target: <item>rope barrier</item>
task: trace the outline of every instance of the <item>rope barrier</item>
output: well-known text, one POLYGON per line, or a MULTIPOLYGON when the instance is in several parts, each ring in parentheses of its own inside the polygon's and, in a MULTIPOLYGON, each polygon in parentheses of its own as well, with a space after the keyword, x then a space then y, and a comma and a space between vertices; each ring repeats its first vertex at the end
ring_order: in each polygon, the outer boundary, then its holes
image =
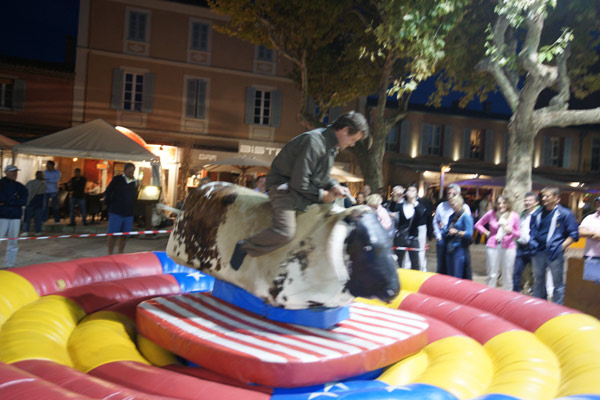
POLYGON ((408 247, 396 246, 392 247, 392 250, 396 250, 413 251, 425 251, 429 249, 429 245, 427 244, 426 243, 424 248, 416 248, 408 247))
POLYGON ((113 233, 84 234, 62 235, 40 236, 25 237, 11 238, 0 238, 0 242, 10 240, 34 240, 57 239, 68 238, 97 237, 120 236, 127 236, 147 234, 154 234, 171 233, 172 230, 147 230, 145 231, 119 232, 113 233))

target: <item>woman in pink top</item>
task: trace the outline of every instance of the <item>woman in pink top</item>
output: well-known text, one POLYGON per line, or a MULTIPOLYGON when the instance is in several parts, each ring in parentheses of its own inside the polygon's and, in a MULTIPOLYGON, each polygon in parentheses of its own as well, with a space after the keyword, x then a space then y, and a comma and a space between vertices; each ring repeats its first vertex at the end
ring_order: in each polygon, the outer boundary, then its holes
POLYGON ((478 220, 474 227, 477 230, 488 237, 486 244, 487 285, 496 288, 499 274, 501 270, 502 280, 502 288, 506 290, 512 290, 513 284, 513 272, 516 253, 516 247, 515 240, 520 236, 519 225, 519 218, 518 214, 512 211, 511 203, 506 196, 499 196, 496 201, 494 209, 489 211, 478 220), (487 223, 489 230, 484 227, 487 223))

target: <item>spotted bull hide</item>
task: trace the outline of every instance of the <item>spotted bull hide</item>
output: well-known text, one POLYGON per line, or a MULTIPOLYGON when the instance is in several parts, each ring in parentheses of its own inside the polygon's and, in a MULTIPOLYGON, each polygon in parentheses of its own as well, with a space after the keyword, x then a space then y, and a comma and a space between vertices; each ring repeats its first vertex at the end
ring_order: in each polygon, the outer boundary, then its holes
POLYGON ((314 307, 334 307, 346 305, 356 296, 375 297, 388 301, 399 293, 399 285, 395 262, 392 257, 388 236, 369 207, 363 206, 332 212, 331 205, 315 204, 297 215, 297 231, 293 240, 282 248, 260 257, 246 256, 239 270, 235 270, 228 264, 237 241, 247 238, 271 225, 271 210, 267 196, 255 191, 228 183, 212 182, 190 192, 167 245, 167 255, 178 263, 189 266, 222 280, 238 286, 260 298, 268 304, 289 309, 302 309, 314 307))

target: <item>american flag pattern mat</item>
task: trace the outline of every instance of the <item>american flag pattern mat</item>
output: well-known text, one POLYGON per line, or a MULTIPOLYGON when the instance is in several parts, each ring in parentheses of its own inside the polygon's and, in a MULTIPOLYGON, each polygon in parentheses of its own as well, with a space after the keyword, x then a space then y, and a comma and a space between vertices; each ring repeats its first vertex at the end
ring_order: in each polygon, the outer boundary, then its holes
POLYGON ((140 303, 137 310, 137 326, 140 333, 164 348, 201 366, 236 380, 276 387, 296 387, 322 383, 354 376, 386 366, 415 353, 427 344, 427 321, 422 317, 408 312, 354 302, 350 308, 350 318, 339 323, 327 330, 271 321, 204 293, 188 293, 167 297, 158 297, 140 303))

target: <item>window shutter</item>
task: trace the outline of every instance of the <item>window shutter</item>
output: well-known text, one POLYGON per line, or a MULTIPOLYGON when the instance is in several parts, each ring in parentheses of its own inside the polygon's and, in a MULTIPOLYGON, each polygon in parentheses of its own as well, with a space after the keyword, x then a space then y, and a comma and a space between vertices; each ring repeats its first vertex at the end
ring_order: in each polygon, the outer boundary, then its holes
POLYGON ((142 97, 142 112, 147 113, 151 113, 153 110, 153 99, 154 87, 155 75, 151 73, 144 73, 144 81, 142 97))
POLYGON ((550 136, 544 136, 543 139, 542 151, 543 157, 543 165, 548 166, 552 165, 551 164, 551 140, 550 136))
POLYGON ((271 121, 270 126, 276 128, 280 126, 281 120, 282 98, 282 91, 275 90, 271 92, 272 99, 271 110, 271 121))
POLYGON ((207 85, 206 81, 202 80, 197 80, 197 91, 196 102, 197 100, 196 109, 196 118, 206 119, 206 107, 207 85))
POLYGON ((409 144, 410 126, 410 122, 405 119, 405 120, 402 121, 400 128, 400 134, 399 143, 400 141, 399 147, 400 145, 399 151, 400 153, 405 154, 409 153, 408 144, 409 144))
POLYGON ((428 133, 431 134, 431 125, 427 124, 428 123, 423 123, 422 127, 421 142, 421 155, 426 155, 427 153, 427 139, 428 133))
POLYGON ((452 126, 444 126, 443 153, 443 157, 447 158, 451 158, 452 156, 453 135, 452 130, 452 126))
POLYGON ((26 81, 17 79, 14 82, 13 96, 12 101, 12 105, 13 109, 18 110, 24 110, 25 105, 25 101, 26 81))
POLYGON ((187 82, 186 105, 186 117, 193 118, 195 117, 196 102, 197 94, 197 80, 189 79, 187 82))
POLYGON ((571 147, 571 143, 572 139, 570 138, 565 138, 564 141, 563 163, 562 166, 564 168, 569 168, 570 163, 571 147))
POLYGON ((470 144, 471 132, 471 128, 465 128, 464 130, 463 145, 463 159, 469 159, 470 157, 470 144))
POLYGON ((111 97, 111 109, 123 109, 123 100, 124 78, 124 70, 120 69, 114 69, 113 72, 112 90, 111 97))
POLYGON ((254 105, 256 93, 256 89, 252 87, 246 87, 246 93, 245 116, 245 123, 252 126, 254 119, 254 105))
POLYGON ((491 162, 493 161, 494 138, 493 131, 494 130, 487 130, 486 128, 485 133, 485 144, 484 161, 491 162))

